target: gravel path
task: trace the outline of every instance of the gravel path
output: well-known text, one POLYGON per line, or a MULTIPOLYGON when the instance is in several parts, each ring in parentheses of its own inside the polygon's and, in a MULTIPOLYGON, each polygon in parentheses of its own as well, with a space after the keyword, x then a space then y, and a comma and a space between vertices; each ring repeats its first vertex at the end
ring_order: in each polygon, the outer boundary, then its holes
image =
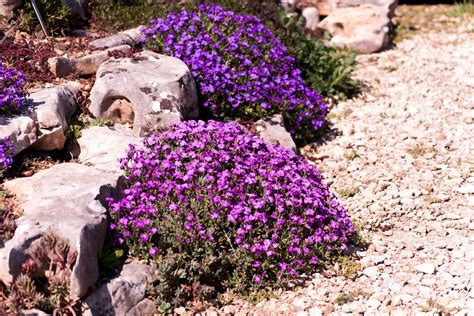
POLYGON ((323 144, 305 151, 305 155, 316 164, 347 207, 354 221, 362 228, 370 244, 367 250, 359 252, 361 268, 352 279, 339 276, 316 275, 312 283, 303 289, 282 293, 279 298, 267 300, 253 307, 247 304, 227 308, 227 312, 260 314, 332 315, 365 313, 369 315, 432 315, 436 312, 458 315, 474 315, 474 31, 474 23, 465 18, 454 27, 420 33, 399 43, 397 48, 380 53, 358 57, 357 77, 366 82, 369 88, 360 98, 340 103, 332 109, 330 117, 337 135, 323 144))

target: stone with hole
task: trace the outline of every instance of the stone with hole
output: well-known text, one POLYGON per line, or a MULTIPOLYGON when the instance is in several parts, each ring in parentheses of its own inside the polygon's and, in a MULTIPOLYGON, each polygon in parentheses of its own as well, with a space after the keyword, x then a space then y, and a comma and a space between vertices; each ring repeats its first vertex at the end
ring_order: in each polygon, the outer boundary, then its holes
POLYGON ((179 122, 184 119, 196 119, 199 114, 196 87, 188 67, 178 59, 149 52, 143 52, 131 58, 110 59, 98 68, 96 81, 91 91, 90 99, 91 103, 90 110, 93 115, 98 118, 108 118, 121 123, 133 120, 133 130, 136 135, 143 136, 153 131, 168 127, 179 122))

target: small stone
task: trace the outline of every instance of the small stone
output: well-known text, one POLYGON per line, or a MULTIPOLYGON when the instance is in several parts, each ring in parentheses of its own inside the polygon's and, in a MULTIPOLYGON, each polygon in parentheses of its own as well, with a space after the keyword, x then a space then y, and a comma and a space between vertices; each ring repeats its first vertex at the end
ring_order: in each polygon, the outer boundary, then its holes
POLYGON ((401 258, 413 258, 414 256, 413 252, 409 250, 404 250, 402 251, 401 252, 401 258))
POLYGON ((368 305, 366 306, 373 308, 373 309, 377 309, 381 304, 382 303, 378 300, 374 299, 370 298, 372 299, 367 300, 366 304, 368 305))
POLYGON ((434 274, 436 270, 436 266, 432 263, 425 263, 415 266, 415 270, 419 272, 421 272, 427 274, 434 274))
POLYGON ((321 316, 323 315, 323 311, 319 308, 317 307, 313 307, 309 309, 309 315, 312 316, 321 316))
POLYGON ((301 308, 305 308, 306 304, 306 300, 303 298, 298 298, 294 300, 292 304, 293 305, 296 307, 301 308))
POLYGON ((450 264, 448 270, 449 273, 454 276, 461 276, 465 274, 466 270, 465 264, 460 262, 457 262, 450 264))
POLYGON ((377 277, 378 273, 378 268, 376 266, 372 266, 372 267, 365 268, 362 273, 371 279, 375 279, 377 277))
POLYGON ((232 315, 235 314, 236 308, 235 306, 231 305, 228 305, 224 306, 223 310, 224 314, 228 315, 232 315))
POLYGON ((457 191, 463 194, 470 194, 474 193, 474 184, 470 184, 463 186, 457 189, 457 191))

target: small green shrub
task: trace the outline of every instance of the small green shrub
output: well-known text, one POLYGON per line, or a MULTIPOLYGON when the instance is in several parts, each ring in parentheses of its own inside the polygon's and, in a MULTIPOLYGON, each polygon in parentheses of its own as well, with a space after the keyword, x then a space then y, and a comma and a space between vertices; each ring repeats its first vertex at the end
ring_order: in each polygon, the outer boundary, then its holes
POLYGON ((335 48, 326 46, 322 41, 313 38, 304 32, 301 26, 303 20, 292 17, 287 17, 284 13, 280 11, 280 20, 283 26, 276 29, 277 34, 282 40, 285 45, 289 49, 289 53, 295 57, 297 66, 302 72, 302 76, 306 83, 312 88, 317 90, 322 96, 331 97, 337 96, 342 99, 349 98, 358 93, 360 89, 360 83, 351 77, 356 65, 355 54, 338 50, 335 48))

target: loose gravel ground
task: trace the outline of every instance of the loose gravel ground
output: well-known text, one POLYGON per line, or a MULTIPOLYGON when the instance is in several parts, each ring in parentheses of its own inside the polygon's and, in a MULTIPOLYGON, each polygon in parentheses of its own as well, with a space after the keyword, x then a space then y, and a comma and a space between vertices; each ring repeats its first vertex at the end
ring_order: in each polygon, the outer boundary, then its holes
POLYGON ((277 298, 264 301, 254 306, 244 303, 224 307, 221 311, 245 314, 339 315, 344 314, 391 315, 434 315, 438 313, 460 315, 474 315, 474 33, 474 19, 448 18, 440 16, 434 29, 426 28, 399 42, 397 47, 377 54, 359 56, 356 77, 367 84, 368 88, 360 97, 337 104, 331 111, 330 116, 334 136, 322 144, 306 148, 304 155, 316 164, 346 206, 355 223, 360 226, 370 245, 366 250, 357 252, 361 267, 354 277, 315 275, 311 284, 299 290, 283 293, 277 298))

